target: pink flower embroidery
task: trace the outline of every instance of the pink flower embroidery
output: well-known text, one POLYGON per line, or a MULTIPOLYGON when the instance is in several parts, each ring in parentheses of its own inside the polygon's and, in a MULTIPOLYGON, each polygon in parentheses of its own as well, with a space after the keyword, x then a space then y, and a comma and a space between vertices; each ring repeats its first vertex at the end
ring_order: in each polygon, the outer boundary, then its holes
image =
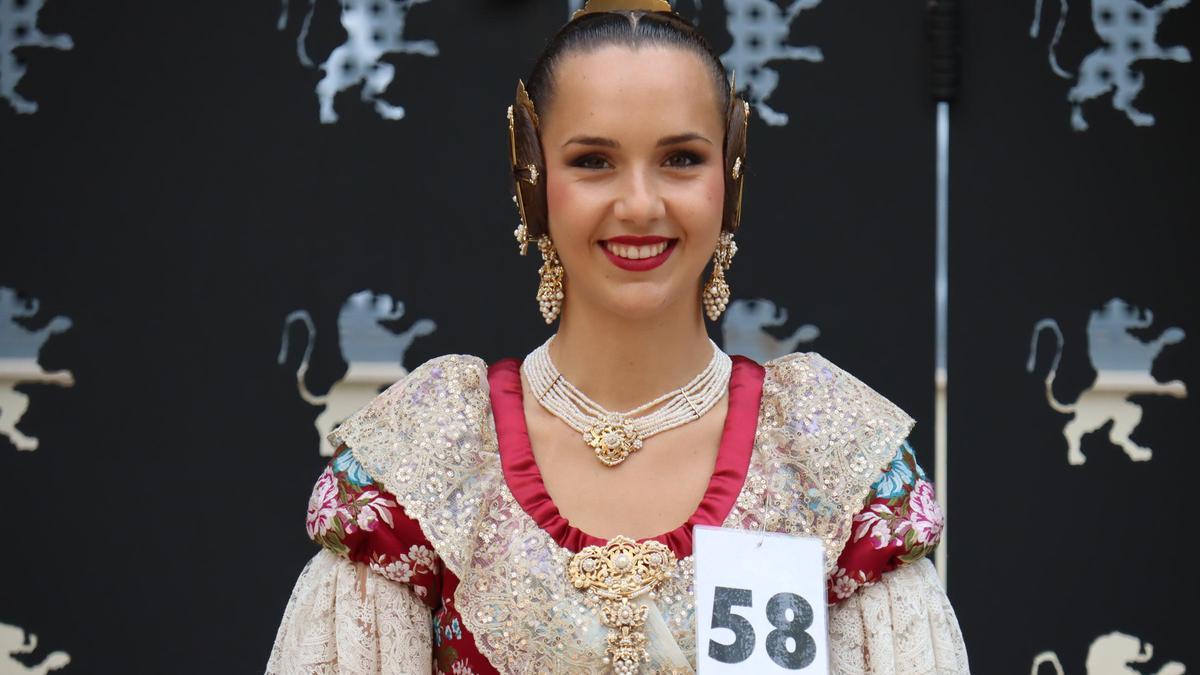
MULTIPOLYGON (((414 576, 433 574, 437 574, 437 564, 435 554, 427 547, 420 545, 412 545, 408 553, 395 558, 383 553, 377 553, 372 556, 369 567, 376 572, 387 578, 400 583, 408 583, 413 580, 414 576)), ((417 594, 423 598, 426 593, 426 588, 414 585, 417 594)))
POLYGON ((391 562, 386 562, 387 557, 383 555, 377 555, 369 564, 370 569, 378 573, 386 578, 399 583, 406 583, 411 580, 415 572, 413 568, 408 562, 401 560, 395 560, 391 562))
POLYGON ((846 575, 846 570, 840 567, 833 582, 832 589, 835 595, 839 600, 850 597, 860 585, 856 580, 851 577, 846 575))
POLYGON ((878 503, 870 505, 870 508, 856 515, 853 520, 859 524, 855 530, 853 540, 858 541, 869 536, 875 549, 882 549, 889 545, 899 545, 903 542, 896 537, 891 528, 889 521, 895 519, 895 515, 887 504, 878 503))
POLYGON ((420 545, 412 545, 408 554, 402 557, 409 559, 417 568, 424 568, 424 571, 431 573, 436 573, 437 569, 436 559, 434 553, 427 547, 420 545))
POLYGON ((354 523, 348 523, 346 529, 348 534, 356 531, 356 527, 366 532, 372 532, 376 529, 378 521, 382 520, 390 527, 394 525, 393 518, 389 508, 398 506, 395 502, 380 495, 377 490, 372 489, 362 492, 353 503, 359 508, 354 523))
POLYGON ((306 528, 310 539, 325 535, 333 525, 334 519, 338 517, 339 510, 337 480, 331 469, 327 467, 318 479, 309 500, 306 522, 306 528))
POLYGON ((897 533, 903 533, 911 529, 914 533, 915 543, 925 545, 931 545, 939 541, 944 523, 943 514, 936 500, 932 484, 918 479, 909 497, 909 517, 898 524, 897 533))

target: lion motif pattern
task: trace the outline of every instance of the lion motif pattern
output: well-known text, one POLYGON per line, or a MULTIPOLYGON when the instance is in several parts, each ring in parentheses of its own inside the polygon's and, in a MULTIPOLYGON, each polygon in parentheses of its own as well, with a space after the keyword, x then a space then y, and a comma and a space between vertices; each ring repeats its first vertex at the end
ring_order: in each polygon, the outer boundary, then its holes
MULTIPOLYGON (((1159 60, 1187 63, 1191 61, 1190 51, 1184 46, 1163 47, 1157 43, 1158 30, 1166 13, 1189 5, 1190 0, 1165 0, 1153 7, 1148 7, 1137 0, 1092 0, 1091 18, 1096 33, 1104 44, 1087 55, 1080 64, 1075 84, 1068 93, 1068 100, 1071 105, 1071 124, 1076 131, 1089 129, 1082 110, 1083 103, 1111 93, 1113 107, 1124 114, 1135 126, 1152 126, 1155 122, 1154 115, 1136 109, 1133 102, 1145 86, 1145 74, 1132 68, 1136 63, 1149 60, 1159 60)), ((1065 79, 1071 79, 1073 75, 1060 66, 1055 51, 1064 28, 1069 9, 1068 0, 1060 0, 1059 21, 1049 47, 1049 60, 1052 72, 1065 79)), ((1034 20, 1030 30, 1031 38, 1039 35, 1043 0, 1036 0, 1034 20)))
POLYGON ((767 332, 766 328, 784 326, 788 320, 787 308, 778 308, 773 301, 765 299, 747 300, 740 299, 732 302, 726 311, 721 325, 723 348, 727 353, 744 355, 762 364, 796 351, 799 344, 813 342, 821 333, 815 325, 807 324, 800 326, 788 337, 780 339, 767 332))
MULTIPOLYGON (((767 66, 771 62, 785 60, 823 62, 823 52, 818 46, 795 46, 787 43, 793 22, 801 12, 819 5, 822 0, 794 0, 784 9, 774 0, 725 0, 727 30, 732 38, 732 46, 719 57, 735 81, 739 92, 757 109, 760 118, 772 126, 784 126, 790 121, 788 114, 773 109, 767 102, 778 86, 781 79, 778 71, 767 66)), ((584 0, 568 0, 568 18, 584 6, 584 0)), ((702 0, 695 0, 692 4, 698 13, 702 8, 702 0)), ((679 2, 672 2, 672 6, 679 12, 679 2)))
POLYGON ((38 104, 21 96, 16 90, 27 69, 17 58, 16 50, 21 48, 38 47, 70 51, 74 46, 72 38, 67 34, 47 35, 37 28, 38 17, 47 0, 0 0, 0 97, 8 100, 12 108, 19 114, 34 114, 38 109, 38 104))
MULTIPOLYGON (((1144 671, 1133 667, 1132 664, 1145 664, 1153 658, 1153 646, 1149 642, 1144 643, 1136 637, 1113 631, 1094 640, 1088 649, 1085 666, 1087 675, 1142 675, 1144 671)), ((1041 667, 1046 664, 1050 665, 1056 675, 1066 675, 1056 652, 1046 651, 1036 656, 1031 667, 1031 675, 1040 675, 1041 667)), ((1186 671, 1184 664, 1176 661, 1170 661, 1157 670, 1155 675, 1183 675, 1186 671)))
POLYGON ((1082 465, 1087 460, 1081 450, 1082 435, 1099 429, 1111 421, 1109 440, 1123 449, 1132 462, 1151 460, 1152 450, 1139 445, 1129 438, 1140 422, 1143 412, 1141 406, 1127 399, 1134 395, 1163 395, 1186 398, 1186 386, 1179 380, 1161 384, 1150 374, 1153 363, 1165 346, 1181 342, 1186 334, 1178 327, 1167 328, 1154 340, 1142 341, 1129 331, 1151 327, 1154 317, 1150 310, 1140 310, 1115 297, 1101 309, 1091 312, 1087 326, 1088 350, 1092 365, 1097 374, 1094 382, 1072 405, 1057 401, 1052 387, 1065 343, 1058 323, 1052 318, 1043 319, 1035 324, 1026 369, 1032 373, 1036 364, 1036 346, 1042 330, 1049 330, 1057 337, 1057 350, 1045 380, 1046 397, 1051 408, 1060 413, 1074 415, 1062 430, 1068 445, 1067 457, 1069 465, 1082 465))
POLYGON ((38 357, 42 347, 51 336, 68 330, 72 325, 71 319, 63 316, 55 316, 42 329, 30 330, 17 321, 37 316, 40 304, 35 298, 24 302, 13 289, 0 287, 0 435, 6 436, 19 451, 33 451, 39 447, 39 439, 23 434, 16 426, 30 406, 29 396, 15 389, 17 385, 31 383, 70 387, 74 385, 74 375, 69 371, 63 370, 47 372, 38 364, 38 357))
POLYGON ((49 653, 39 664, 28 666, 13 657, 17 655, 31 654, 37 649, 38 639, 36 634, 26 632, 17 626, 0 623, 0 675, 41 675, 48 672, 58 670, 69 664, 71 660, 68 653, 60 651, 49 653))
POLYGON ((727 28, 733 41, 728 51, 721 55, 722 62, 735 79, 739 91, 756 107, 759 116, 770 126, 782 126, 788 123, 790 115, 773 109, 767 102, 778 86, 780 79, 779 72, 767 65, 772 62, 782 60, 821 62, 824 58, 821 48, 813 46, 795 46, 787 43, 793 23, 801 12, 818 6, 822 0, 794 0, 784 9, 773 0, 725 0, 727 28))
POLYGON ((334 383, 325 395, 315 395, 308 388, 305 381, 316 339, 315 325, 308 310, 295 310, 285 319, 280 351, 277 360, 280 365, 286 363, 289 346, 289 329, 294 322, 301 322, 307 329, 305 353, 296 372, 297 385, 300 396, 306 403, 324 408, 314 422, 320 438, 319 455, 330 458, 336 449, 328 443, 327 437, 334 427, 374 399, 381 389, 404 377, 407 373, 403 365, 405 354, 416 338, 431 335, 437 328, 431 319, 419 319, 403 332, 395 333, 382 324, 401 319, 405 313, 405 305, 386 294, 378 294, 366 289, 350 296, 341 308, 338 317, 339 347, 348 367, 342 378, 334 383))
MULTIPOLYGON (((388 54, 413 54, 431 57, 439 56, 439 48, 433 40, 410 40, 405 37, 407 14, 415 6, 431 0, 341 0, 340 22, 347 35, 346 42, 334 48, 326 60, 317 67, 325 74, 316 86, 321 123, 332 124, 339 120, 333 104, 336 94, 360 84, 362 102, 372 104, 377 114, 388 120, 401 120, 405 115, 405 108, 381 99, 395 78, 396 66, 381 60, 388 54)), ((310 0, 297 39, 297 53, 302 66, 312 68, 313 62, 307 51, 307 38, 318 0, 310 0)), ((289 0, 282 0, 282 10, 276 27, 280 30, 287 29, 289 14, 289 0)))

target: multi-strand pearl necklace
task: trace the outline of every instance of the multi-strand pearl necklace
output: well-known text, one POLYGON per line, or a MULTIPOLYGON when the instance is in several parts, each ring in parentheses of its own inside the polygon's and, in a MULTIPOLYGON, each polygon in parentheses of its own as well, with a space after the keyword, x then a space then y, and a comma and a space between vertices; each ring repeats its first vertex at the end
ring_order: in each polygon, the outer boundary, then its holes
POLYGON ((700 418, 718 402, 727 390, 732 368, 732 360, 713 342, 713 357, 703 371, 684 386, 666 393, 651 401, 628 411, 619 413, 607 410, 591 399, 563 376, 551 361, 548 348, 553 336, 526 357, 521 368, 541 405, 581 434, 583 439, 595 452, 598 459, 607 466, 616 466, 642 447, 644 440, 654 435, 677 427, 700 418), (645 413, 661 404, 654 412, 645 413))

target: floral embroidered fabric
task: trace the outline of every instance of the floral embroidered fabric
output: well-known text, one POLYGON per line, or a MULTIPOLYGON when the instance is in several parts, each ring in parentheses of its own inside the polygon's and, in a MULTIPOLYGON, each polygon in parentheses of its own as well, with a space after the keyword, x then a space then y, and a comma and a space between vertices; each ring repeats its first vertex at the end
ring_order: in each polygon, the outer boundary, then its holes
MULTIPOLYGON (((572 551, 591 543, 558 516, 552 504, 531 508, 513 495, 525 447, 512 451, 524 426, 516 361, 500 362, 487 371, 475 357, 453 356, 432 360, 389 389, 330 436, 339 450, 318 480, 308 507, 308 535, 328 552, 363 566, 422 600, 433 643, 429 665, 435 672, 478 673, 526 671, 602 672, 603 629, 561 573, 572 551)), ((832 619, 843 614, 853 596, 898 577, 888 573, 921 560, 938 542, 942 524, 930 485, 904 439, 912 422, 903 412, 819 356, 795 354, 762 366, 741 358, 731 381, 729 414, 713 483, 697 514, 728 527, 761 528, 822 537, 827 547, 827 577, 832 619)), ((695 662, 694 611, 691 598, 690 522, 661 537, 682 560, 651 610, 649 628, 653 672, 691 672, 695 662)), ((951 645, 962 643, 951 609, 930 600, 944 616, 936 639, 951 645)), ((867 648, 861 637, 835 647, 853 653, 867 648)), ((965 652, 945 672, 966 669, 965 652)), ((940 587, 923 592, 945 599, 940 587)))

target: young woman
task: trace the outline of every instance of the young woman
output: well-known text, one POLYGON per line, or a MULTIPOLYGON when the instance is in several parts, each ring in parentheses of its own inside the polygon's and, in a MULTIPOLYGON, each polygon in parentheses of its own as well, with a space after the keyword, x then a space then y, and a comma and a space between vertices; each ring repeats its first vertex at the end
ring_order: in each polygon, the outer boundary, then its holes
POLYGON ((487 365, 474 356, 452 355, 432 359, 384 392, 330 435, 338 451, 318 481, 308 508, 308 533, 322 548, 304 568, 285 612, 267 669, 269 673, 695 672, 696 650, 691 528, 706 525, 817 536, 825 543, 830 656, 833 672, 959 673, 969 670, 958 623, 926 555, 939 540, 942 520, 928 483, 905 440, 913 421, 894 405, 817 354, 792 354, 763 365, 721 352, 707 337, 703 318, 717 319, 729 298, 724 273, 734 253, 744 176, 747 106, 735 96, 720 62, 692 25, 673 14, 666 1, 592 1, 551 40, 508 114, 521 225, 516 234, 522 253, 533 243, 544 257, 537 299, 548 323, 559 320, 557 333, 526 357, 487 365), (588 591, 608 583, 609 600, 588 591))

